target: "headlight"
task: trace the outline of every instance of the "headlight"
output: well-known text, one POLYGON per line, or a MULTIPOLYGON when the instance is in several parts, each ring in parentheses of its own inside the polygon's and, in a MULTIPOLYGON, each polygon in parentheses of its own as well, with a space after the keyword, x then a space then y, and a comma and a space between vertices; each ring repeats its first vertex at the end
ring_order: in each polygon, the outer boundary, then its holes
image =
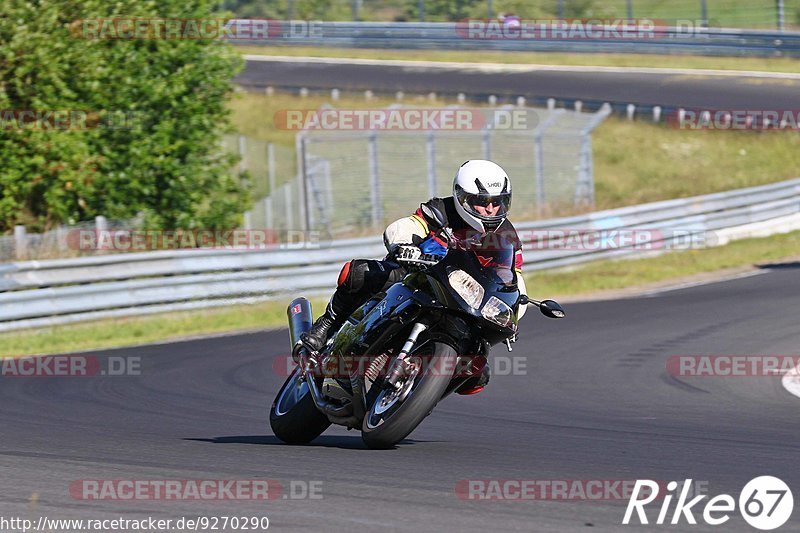
POLYGON ((461 270, 455 270, 449 273, 448 277, 450 285, 459 295, 472 309, 477 310, 484 297, 484 288, 475 279, 465 272, 461 270))
POLYGON ((481 310, 481 315, 486 319, 508 329, 513 327, 513 317, 511 308, 505 303, 494 296, 492 296, 481 310))

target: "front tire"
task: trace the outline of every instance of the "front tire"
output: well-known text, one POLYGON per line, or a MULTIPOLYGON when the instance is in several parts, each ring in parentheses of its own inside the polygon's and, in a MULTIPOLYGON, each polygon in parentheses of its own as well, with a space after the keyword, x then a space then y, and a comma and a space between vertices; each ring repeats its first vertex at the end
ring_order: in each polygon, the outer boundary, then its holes
POLYGON ((369 407, 362 425, 362 440, 371 449, 384 449, 391 448, 410 434, 434 408, 443 395, 450 381, 458 356, 456 350, 447 344, 436 342, 434 348, 433 355, 415 378, 414 384, 405 399, 391 406, 381 405, 382 398, 390 392, 373 386, 369 395, 369 407))
POLYGON ((297 367, 284 384, 273 402, 270 412, 270 425, 276 437, 287 444, 307 444, 324 432, 331 424, 328 418, 316 408, 305 380, 301 377, 299 367, 297 367))

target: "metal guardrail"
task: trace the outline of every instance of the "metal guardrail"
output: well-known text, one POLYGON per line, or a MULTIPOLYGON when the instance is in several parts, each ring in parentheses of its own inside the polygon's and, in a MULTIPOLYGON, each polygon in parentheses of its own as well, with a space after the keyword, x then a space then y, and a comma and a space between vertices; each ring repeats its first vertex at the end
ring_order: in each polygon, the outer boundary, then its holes
MULTIPOLYGON (((108 316, 123 316, 269 299, 293 293, 309 293, 333 290, 342 263, 356 257, 379 258, 386 254, 380 237, 332 241, 324 248, 309 250, 205 250, 132 253, 71 259, 19 262, 0 266, 0 331, 65 323, 108 316)), ((713 246, 714 231, 750 225, 800 214, 800 182, 799 178, 779 183, 689 198, 658 202, 574 216, 517 224, 525 252, 525 270, 535 270, 573 265, 602 258, 625 257, 656 253, 684 245, 687 238, 713 246), (626 230, 648 237, 635 244, 621 245, 611 237, 612 246, 584 247, 561 247, 553 236, 603 232, 607 235, 626 230)))
POLYGON ((791 32, 718 28, 701 28, 657 27, 640 39, 606 37, 593 39, 588 37, 570 38, 468 38, 466 23, 358 22, 314 22, 314 32, 305 32, 301 35, 280 32, 263 39, 235 39, 234 44, 250 45, 267 44, 356 48, 429 49, 470 49, 516 51, 646 53, 660 54, 673 53, 732 56, 800 56, 800 32, 791 32))

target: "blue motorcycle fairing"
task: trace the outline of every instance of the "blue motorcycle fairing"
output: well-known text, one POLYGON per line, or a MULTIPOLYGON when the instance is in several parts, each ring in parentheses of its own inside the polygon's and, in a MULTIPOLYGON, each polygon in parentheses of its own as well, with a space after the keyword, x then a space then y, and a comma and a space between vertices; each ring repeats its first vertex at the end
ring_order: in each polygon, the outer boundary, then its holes
POLYGON ((444 257, 447 253, 447 247, 432 237, 427 237, 419 246, 420 250, 425 254, 434 255, 440 257, 444 257))

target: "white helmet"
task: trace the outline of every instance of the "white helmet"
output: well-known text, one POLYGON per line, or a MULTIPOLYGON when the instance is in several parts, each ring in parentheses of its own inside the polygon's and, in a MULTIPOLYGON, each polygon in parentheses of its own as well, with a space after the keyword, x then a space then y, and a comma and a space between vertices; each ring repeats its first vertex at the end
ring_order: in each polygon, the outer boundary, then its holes
POLYGON ((463 220, 473 228, 483 233, 495 231, 505 219, 510 208, 512 191, 510 181, 506 173, 499 165, 487 160, 471 160, 462 164, 455 177, 453 185, 453 195, 457 211, 463 220), (487 215, 485 208, 490 205, 497 210, 493 215, 487 215))

